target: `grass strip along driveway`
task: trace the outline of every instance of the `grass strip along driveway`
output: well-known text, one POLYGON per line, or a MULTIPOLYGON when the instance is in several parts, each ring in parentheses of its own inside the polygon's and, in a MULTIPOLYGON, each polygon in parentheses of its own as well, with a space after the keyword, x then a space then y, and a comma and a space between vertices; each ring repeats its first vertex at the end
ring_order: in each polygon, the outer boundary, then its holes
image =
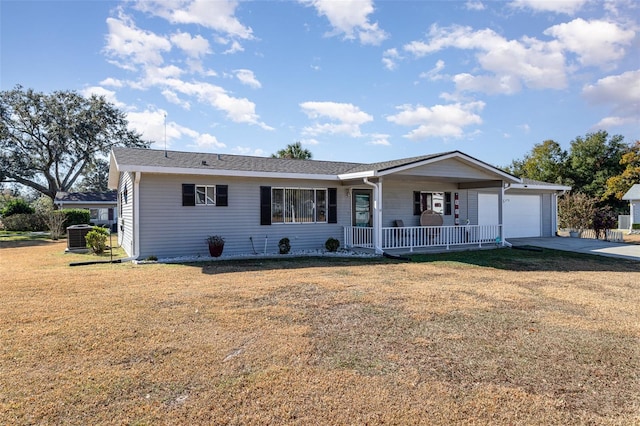
POLYGON ((175 265, 102 264, 70 268, 68 264, 88 257, 62 254, 65 244, 39 241, 35 244, 0 245, 0 338, 0 424, 528 424, 639 424, 640 414, 640 265, 636 262, 548 251, 538 252, 507 249, 415 257, 413 262, 403 263, 385 259, 338 259, 314 258, 175 265))

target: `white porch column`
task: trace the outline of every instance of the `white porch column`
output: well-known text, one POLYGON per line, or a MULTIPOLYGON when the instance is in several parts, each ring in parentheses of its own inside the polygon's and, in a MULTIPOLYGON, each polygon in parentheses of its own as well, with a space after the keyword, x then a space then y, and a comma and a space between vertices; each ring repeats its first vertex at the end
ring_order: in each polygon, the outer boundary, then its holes
POLYGON ((371 182, 365 177, 363 180, 365 184, 373 187, 373 205, 374 209, 373 214, 373 233, 372 231, 373 244, 376 254, 383 254, 382 245, 382 179, 379 179, 377 183, 371 182))
POLYGON ((499 233, 501 244, 503 245, 505 244, 504 239, 504 217, 503 212, 504 202, 505 188, 505 184, 503 181, 501 185, 501 190, 499 194, 499 208, 498 212, 499 216, 499 233))

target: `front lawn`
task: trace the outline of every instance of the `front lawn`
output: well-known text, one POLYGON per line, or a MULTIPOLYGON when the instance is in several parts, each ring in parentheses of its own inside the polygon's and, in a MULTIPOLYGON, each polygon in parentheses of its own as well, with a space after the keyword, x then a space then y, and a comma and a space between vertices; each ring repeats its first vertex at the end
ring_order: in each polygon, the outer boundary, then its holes
POLYGON ((640 265, 636 262, 549 251, 495 250, 415 257, 413 262, 372 259, 305 258, 301 259, 228 261, 183 265, 102 264, 70 268, 67 264, 87 258, 80 255, 62 255, 67 242, 11 247, 0 241, 0 336, 0 424, 469 424, 636 424, 640 422, 640 265))

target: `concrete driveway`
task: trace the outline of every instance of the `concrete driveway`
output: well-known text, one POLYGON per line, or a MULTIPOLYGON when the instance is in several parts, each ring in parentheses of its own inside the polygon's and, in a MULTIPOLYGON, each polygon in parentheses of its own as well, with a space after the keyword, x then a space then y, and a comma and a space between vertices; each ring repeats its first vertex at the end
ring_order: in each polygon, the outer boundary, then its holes
POLYGON ((515 246, 532 246, 558 250, 568 251, 613 257, 640 261, 640 245, 620 243, 615 243, 601 240, 565 237, 552 237, 550 238, 510 238, 506 240, 515 246))

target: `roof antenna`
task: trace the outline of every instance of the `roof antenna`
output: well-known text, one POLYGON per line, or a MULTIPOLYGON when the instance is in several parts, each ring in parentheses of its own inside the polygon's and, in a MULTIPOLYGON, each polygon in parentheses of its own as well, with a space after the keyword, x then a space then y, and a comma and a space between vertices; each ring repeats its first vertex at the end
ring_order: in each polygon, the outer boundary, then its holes
POLYGON ((167 115, 165 111, 164 116, 164 143, 165 147, 164 152, 165 159, 167 156, 167 135, 166 128, 167 130, 166 123, 166 119, 167 115))

